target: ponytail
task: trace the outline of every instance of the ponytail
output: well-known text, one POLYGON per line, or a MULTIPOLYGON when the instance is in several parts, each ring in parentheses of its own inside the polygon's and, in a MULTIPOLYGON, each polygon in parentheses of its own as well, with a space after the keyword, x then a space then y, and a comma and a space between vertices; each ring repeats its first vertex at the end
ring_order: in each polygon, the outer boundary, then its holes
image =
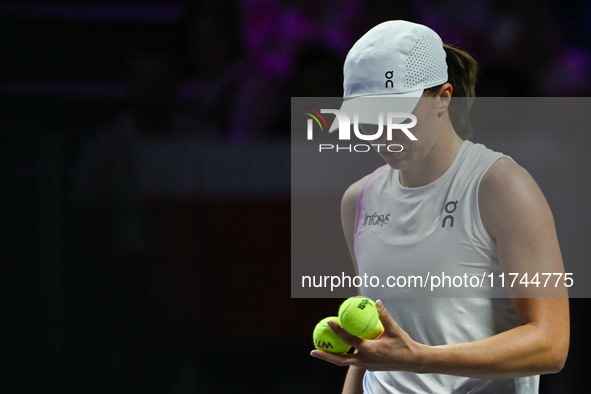
MULTIPOLYGON (((466 140, 471 139, 473 130, 469 120, 469 114, 475 95, 475 87, 478 68, 478 64, 468 53, 448 45, 444 44, 443 46, 446 53, 446 60, 448 68, 448 81, 453 87, 452 97, 459 98, 451 101, 449 108, 450 119, 456 132, 461 139, 466 140)), ((442 85, 440 85, 425 90, 426 96, 436 96, 442 85)))

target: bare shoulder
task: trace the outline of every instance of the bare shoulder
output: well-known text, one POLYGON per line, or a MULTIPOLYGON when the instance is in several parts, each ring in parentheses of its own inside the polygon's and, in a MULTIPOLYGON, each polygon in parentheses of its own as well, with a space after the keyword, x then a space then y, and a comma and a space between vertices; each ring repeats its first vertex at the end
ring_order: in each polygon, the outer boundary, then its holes
POLYGON ((358 197, 360 192, 367 180, 371 174, 368 174, 348 187, 343 196, 341 204, 341 208, 343 211, 351 208, 354 210, 356 206, 358 197))
POLYGON ((507 157, 502 157, 495 162, 484 175, 481 181, 479 189, 479 199, 491 203, 505 203, 504 199, 515 199, 514 203, 523 198, 528 199, 543 197, 537 184, 527 170, 522 167, 507 157))
POLYGON ((534 181, 533 179, 525 169, 507 157, 501 157, 490 167, 483 177, 480 188, 506 186, 513 182, 520 182, 528 180, 534 181))
POLYGON ((484 175, 480 184, 478 197, 480 213, 486 229, 493 238, 501 229, 506 230, 506 226, 510 223, 514 223, 518 220, 525 220, 529 223, 539 223, 540 219, 551 217, 551 213, 545 197, 535 181, 527 170, 508 158, 502 157, 495 162, 484 175))

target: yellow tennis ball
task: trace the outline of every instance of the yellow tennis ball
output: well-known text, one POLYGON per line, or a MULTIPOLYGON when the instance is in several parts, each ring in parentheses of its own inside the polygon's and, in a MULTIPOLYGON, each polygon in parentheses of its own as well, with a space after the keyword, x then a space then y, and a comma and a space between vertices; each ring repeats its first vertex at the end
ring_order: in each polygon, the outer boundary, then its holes
POLYGON ((358 296, 356 297, 352 297, 344 301, 340 306, 338 316, 344 329, 350 334, 359 337, 367 335, 372 332, 378 324, 379 320, 379 316, 377 308, 374 302, 366 297, 358 296))
POLYGON ((384 330, 384 328, 380 320, 378 320, 378 323, 373 330, 369 331, 368 332, 361 335, 359 337, 363 339, 368 339, 372 340, 378 337, 384 330))
POLYGON ((313 339, 315 347, 319 350, 337 354, 342 354, 347 352, 352 347, 346 343, 332 330, 328 324, 328 321, 332 320, 340 324, 338 317, 334 316, 332 317, 328 317, 320 321, 316 326, 313 333, 313 339))

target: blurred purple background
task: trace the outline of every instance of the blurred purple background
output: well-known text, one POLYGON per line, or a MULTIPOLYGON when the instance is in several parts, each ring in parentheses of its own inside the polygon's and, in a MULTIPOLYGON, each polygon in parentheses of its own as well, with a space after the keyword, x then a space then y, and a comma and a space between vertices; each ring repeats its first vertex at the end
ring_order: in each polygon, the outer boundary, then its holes
POLYGON ((129 57, 134 52, 158 52, 169 58, 176 71, 174 83, 177 101, 203 116, 228 118, 213 121, 215 132, 225 137, 240 139, 273 137, 284 133, 286 107, 280 103, 290 96, 339 96, 342 92, 340 72, 345 55, 357 38, 374 25, 387 19, 406 19, 428 25, 438 32, 445 41, 471 53, 482 66, 478 90, 479 96, 585 96, 590 87, 591 6, 582 1, 563 3, 548 0, 536 3, 535 8, 527 1, 458 0, 438 1, 357 1, 259 0, 225 1, 137 3, 118 3, 64 2, 59 4, 24 2, 0 4, 0 10, 5 38, 0 45, 5 58, 1 66, 0 94, 10 100, 5 108, 14 116, 2 119, 2 128, 58 129, 79 134, 100 124, 108 114, 125 107, 129 57), (259 104, 265 100, 268 107, 263 113, 259 104), (27 116, 31 109, 43 116, 27 116), (78 106, 81 111, 70 111, 72 105, 78 106))

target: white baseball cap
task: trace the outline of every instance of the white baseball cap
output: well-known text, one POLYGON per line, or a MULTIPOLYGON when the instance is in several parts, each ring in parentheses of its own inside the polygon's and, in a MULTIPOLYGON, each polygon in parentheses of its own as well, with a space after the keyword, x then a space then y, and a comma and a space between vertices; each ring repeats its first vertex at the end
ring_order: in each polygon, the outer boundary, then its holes
MULTIPOLYGON (((347 55, 344 66, 344 101, 340 110, 345 112, 352 121, 354 113, 358 114, 359 124, 378 124, 378 113, 412 113, 425 89, 443 84, 448 81, 446 55, 441 38, 431 29, 423 25, 401 20, 384 22, 371 29, 355 43, 347 55)), ((330 128, 330 133, 338 128, 338 122, 336 118, 330 128)))

